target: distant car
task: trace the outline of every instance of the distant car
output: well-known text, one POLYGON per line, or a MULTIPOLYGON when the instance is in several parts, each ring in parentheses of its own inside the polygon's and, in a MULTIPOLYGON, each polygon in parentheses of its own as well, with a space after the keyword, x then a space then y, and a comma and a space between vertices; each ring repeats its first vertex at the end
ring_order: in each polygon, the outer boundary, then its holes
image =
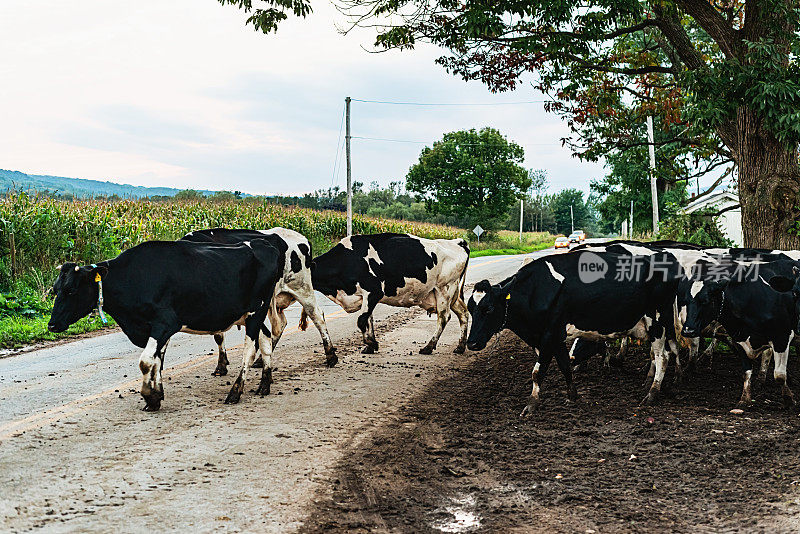
POLYGON ((584 232, 580 230, 576 230, 569 235, 568 239, 570 242, 574 242, 579 243, 585 240, 585 234, 584 232))
POLYGON ((566 237, 562 236, 555 239, 554 248, 558 249, 559 248, 569 248, 570 246, 570 239, 566 237))

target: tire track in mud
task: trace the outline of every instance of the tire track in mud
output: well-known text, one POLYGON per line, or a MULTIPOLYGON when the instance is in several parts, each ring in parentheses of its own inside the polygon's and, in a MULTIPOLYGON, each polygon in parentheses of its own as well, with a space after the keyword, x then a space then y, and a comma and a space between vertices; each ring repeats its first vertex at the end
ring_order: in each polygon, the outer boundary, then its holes
MULTIPOLYGON (((526 420, 518 418, 530 389, 530 371, 534 362, 530 348, 507 332, 491 349, 456 362, 424 391, 403 405, 394 417, 368 435, 348 443, 335 473, 333 488, 321 493, 300 531, 366 532, 381 531, 416 532, 529 531, 568 532, 744 531, 757 532, 792 532, 800 529, 800 418, 795 410, 782 410, 779 392, 768 384, 756 390, 756 403, 743 414, 730 414, 741 392, 740 364, 732 356, 718 357, 713 370, 699 370, 686 386, 668 391, 659 406, 637 407, 642 392, 644 352, 638 348, 620 370, 603 371, 597 358, 591 363, 589 372, 576 375, 581 400, 575 405, 565 405, 564 382, 557 370, 552 368, 543 389, 543 403, 537 414, 526 420)), ((794 385, 800 383, 795 357, 789 366, 794 385)))

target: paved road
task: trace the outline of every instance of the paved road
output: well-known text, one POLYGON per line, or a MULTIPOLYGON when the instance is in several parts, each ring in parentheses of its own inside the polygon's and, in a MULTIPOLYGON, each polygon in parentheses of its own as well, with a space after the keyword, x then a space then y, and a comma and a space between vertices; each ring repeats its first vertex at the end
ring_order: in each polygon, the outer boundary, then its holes
MULTIPOLYGON (((362 356, 354 314, 349 315, 320 295, 330 332, 340 351, 340 364, 331 370, 324 367, 319 334, 312 328, 305 332, 289 326, 272 360, 276 369, 273 395, 259 399, 248 390, 238 406, 222 405, 231 377, 210 377, 216 361, 216 346, 210 336, 175 335, 166 355, 165 402, 156 414, 140 412, 138 357, 140 352, 119 332, 54 346, 0 359, 0 511, 0 530, 105 531, 117 522, 124 522, 128 531, 145 531, 153 528, 210 531, 268 530, 283 531, 300 525, 314 496, 331 483, 324 477, 337 460, 338 445, 361 438, 425 385, 470 356, 451 355, 458 333, 457 320, 453 317, 434 355, 420 356, 417 349, 429 339, 436 321, 419 311, 378 306, 375 316, 381 350, 378 355, 362 356)), ((525 256, 496 256, 471 259, 468 271, 468 284, 484 279, 499 281, 516 272, 525 256)), ((242 332, 231 332, 227 341, 234 377, 241 357, 242 332)), ((288 308, 289 325, 297 324, 299 307, 288 308)), ((528 255, 535 257, 554 252, 550 249, 528 255)))

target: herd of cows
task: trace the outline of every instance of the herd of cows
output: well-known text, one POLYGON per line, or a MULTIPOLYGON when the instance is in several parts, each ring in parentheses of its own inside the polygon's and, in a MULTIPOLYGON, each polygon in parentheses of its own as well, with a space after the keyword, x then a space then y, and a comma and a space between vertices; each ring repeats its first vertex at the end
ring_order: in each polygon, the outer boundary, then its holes
POLYGON ((138 363, 143 376, 141 389, 146 411, 158 411, 164 397, 161 373, 169 338, 179 332, 214 336, 219 346, 219 360, 214 374, 226 375, 228 362, 223 335, 234 326, 245 326, 245 343, 242 368, 227 397, 225 403, 239 402, 250 368, 263 367, 257 394, 269 394, 272 381, 271 355, 287 323, 283 310, 297 300, 302 306, 301 328, 310 318, 321 334, 328 367, 339 361, 322 313, 317 304, 314 289, 321 292, 349 313, 360 312, 357 323, 364 339, 364 354, 379 350, 371 314, 378 303, 407 307, 418 306, 439 318, 437 331, 420 353, 432 353, 453 311, 459 319, 462 335, 455 352, 465 352, 469 314, 463 296, 469 250, 466 240, 431 240, 405 234, 388 233, 347 237, 327 252, 313 259, 309 241, 297 232, 282 228, 266 230, 233 230, 218 228, 191 232, 178 241, 150 241, 126 250, 114 259, 90 265, 62 264, 53 289, 55 300, 48 329, 60 333, 96 308, 103 314, 107 310, 133 344, 144 349, 138 363))
POLYGON ((740 406, 750 404, 753 361, 760 356, 764 373, 774 356, 774 377, 787 407, 795 404, 786 373, 789 351, 797 333, 800 284, 798 280, 800 252, 742 248, 712 248, 668 241, 644 243, 633 241, 615 241, 596 245, 582 245, 565 254, 542 257, 522 267, 515 275, 495 286, 485 281, 476 284, 469 305, 473 323, 467 345, 472 350, 481 350, 493 335, 506 328, 513 331, 537 351, 538 361, 534 367, 532 393, 523 415, 530 413, 538 406, 541 382, 553 357, 564 375, 571 401, 578 397, 571 371, 593 354, 607 352, 606 342, 615 338, 637 338, 650 343, 651 363, 648 375, 649 391, 643 402, 650 403, 657 399, 668 363, 673 356, 678 380, 683 376, 686 362, 691 366, 697 358, 701 336, 725 339, 741 360, 744 380, 740 406), (681 353, 681 348, 688 348, 688 362, 681 353))
POLYGON ((319 291, 350 313, 360 312, 357 321, 367 354, 379 350, 371 314, 378 303, 405 307, 418 306, 437 317, 437 331, 420 352, 429 355, 435 348, 452 312, 458 317, 462 334, 454 352, 483 349, 495 334, 509 328, 532 347, 538 356, 532 375, 533 389, 523 416, 537 409, 542 381, 553 358, 564 376, 571 401, 577 398, 572 369, 596 354, 606 354, 606 364, 624 354, 629 337, 650 343, 647 403, 657 400, 668 365, 673 359, 678 380, 698 358, 701 337, 725 340, 742 361, 744 381, 740 405, 750 404, 753 361, 760 357, 762 376, 774 357, 774 377, 786 406, 795 405, 786 372, 790 348, 796 341, 800 303, 800 252, 741 248, 710 248, 668 241, 640 242, 623 240, 582 245, 564 254, 548 255, 525 263, 516 274, 494 286, 486 280, 477 283, 467 304, 463 296, 470 248, 465 240, 429 240, 406 234, 355 235, 343 239, 329 251, 314 258, 307 238, 283 227, 269 230, 232 230, 219 228, 192 232, 177 241, 150 241, 122 252, 117 258, 90 265, 63 264, 53 288, 56 298, 48 328, 57 333, 96 309, 110 313, 133 344, 143 349, 139 362, 146 411, 158 410, 164 397, 161 373, 168 341, 177 331, 214 336, 220 350, 215 375, 228 374, 223 333, 235 325, 245 327, 243 365, 225 403, 238 403, 250 368, 263 368, 257 394, 268 395, 272 381, 271 355, 287 323, 283 310, 296 301, 302 306, 301 328, 309 317, 321 335, 328 367, 339 361, 314 293, 319 291), (611 357, 608 342, 622 339, 621 355, 611 357))

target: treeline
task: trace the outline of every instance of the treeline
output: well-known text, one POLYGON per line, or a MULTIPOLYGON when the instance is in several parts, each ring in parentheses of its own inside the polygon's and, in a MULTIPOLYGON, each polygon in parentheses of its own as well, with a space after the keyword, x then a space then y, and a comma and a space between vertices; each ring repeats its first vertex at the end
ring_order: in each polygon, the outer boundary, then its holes
MULTIPOLYGON (((597 213, 590 199, 584 198, 584 193, 576 189, 565 189, 553 194, 546 194, 547 183, 544 171, 536 171, 542 174, 544 181, 537 189, 532 188, 523 198, 523 231, 532 231, 569 234, 573 226, 572 219, 574 217, 574 228, 594 233, 598 232, 598 220, 597 213), (570 212, 572 206, 572 218, 570 212)), ((433 214, 426 207, 426 203, 406 191, 402 182, 396 181, 383 188, 374 180, 366 190, 362 182, 353 182, 353 207, 354 213, 372 217, 434 223, 470 229, 476 222, 467 209, 460 215, 433 214)), ((317 210, 346 211, 346 192, 337 186, 326 189, 320 189, 302 196, 281 196, 267 197, 267 201, 286 206, 295 206, 317 210)), ((509 204, 505 213, 495 221, 477 221, 483 228, 497 230, 519 230, 520 207, 518 200, 509 204)))

